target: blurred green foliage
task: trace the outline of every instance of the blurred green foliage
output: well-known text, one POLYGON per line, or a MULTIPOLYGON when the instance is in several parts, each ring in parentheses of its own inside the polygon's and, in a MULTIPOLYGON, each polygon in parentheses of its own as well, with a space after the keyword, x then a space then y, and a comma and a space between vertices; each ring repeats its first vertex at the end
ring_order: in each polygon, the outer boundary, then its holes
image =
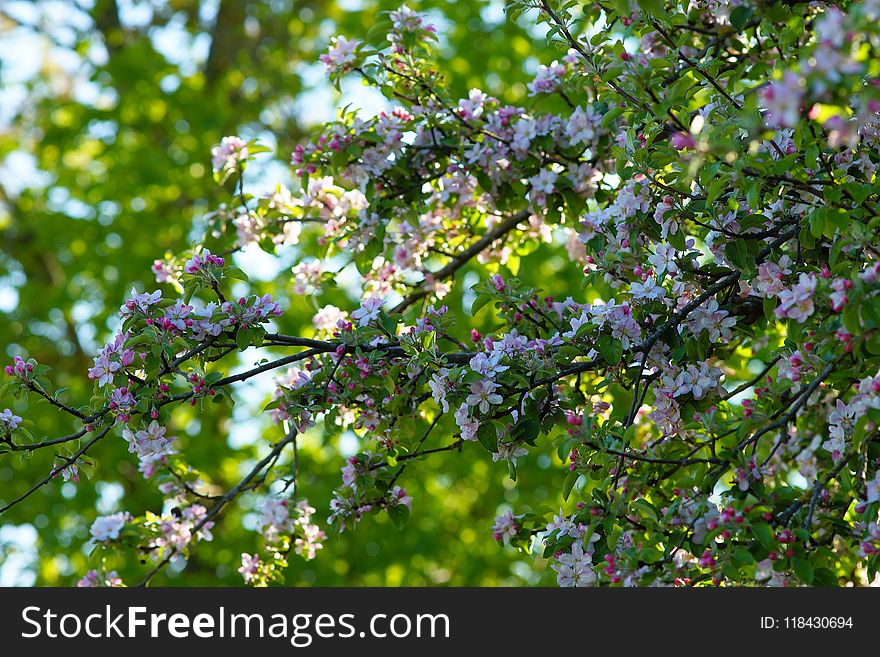
MULTIPOLYGON (((86 371, 97 348, 112 335, 117 308, 131 287, 153 288, 150 264, 168 251, 181 252, 197 238, 201 218, 224 200, 225 191, 211 181, 209 148, 227 133, 260 138, 276 145, 277 163, 285 163, 293 146, 311 130, 309 114, 333 116, 334 106, 358 100, 332 94, 316 59, 333 34, 366 35, 378 11, 396 8, 397 2, 370 0, 284 0, 200 2, 193 0, 97 0, 93 2, 7 2, 0 6, 0 40, 11 46, 0 50, 0 91, 9 102, 0 116, 0 343, 5 361, 24 353, 53 368, 53 380, 76 403, 90 396, 86 371)), ((403 482, 414 499, 412 519, 402 531, 383 518, 368 518, 356 531, 330 537, 316 561, 293 561, 286 582, 292 585, 491 585, 551 583, 541 564, 493 542, 489 528, 501 505, 516 503, 518 512, 553 509, 566 471, 555 457, 531 455, 520 467, 517 488, 513 488, 503 465, 495 466, 469 444, 462 454, 441 454, 409 469, 403 482)), ((7 582, 29 583, 31 566, 39 585, 71 585, 85 570, 84 544, 94 516, 119 509, 160 511, 163 497, 141 478, 122 438, 113 438, 96 450, 93 477, 76 485, 54 482, 2 517, 0 557, 17 572, 1 571, 7 582), (22 546, 7 542, 10 527, 31 524, 37 530, 36 560, 11 558, 22 546)), ((525 102, 525 85, 535 64, 558 56, 544 40, 504 16, 502 2, 425 0, 412 6, 429 12, 443 35, 441 67, 462 97, 475 85, 509 102, 525 102)), ((248 396, 231 417, 227 407, 197 415, 188 407, 177 411, 172 424, 189 459, 223 489, 231 487, 279 432, 264 418, 253 421, 266 399, 259 394, 248 396)), ((253 551, 258 536, 247 528, 250 497, 224 515, 211 543, 201 543, 179 582, 188 585, 239 585, 240 552, 253 551)), ((323 525, 343 459, 338 438, 311 433, 300 448, 301 495, 309 497, 323 525)), ((18 495, 51 470, 53 455, 44 450, 27 460, 7 455, 0 459, 0 505, 18 495)), ((524 255, 519 273, 524 282, 559 295, 578 270, 574 263, 537 254, 524 255)), ((68 418, 32 398, 30 407, 0 399, 0 404, 37 423, 35 435, 51 437, 70 432, 68 418)), ((314 306, 309 299, 293 299, 279 326, 285 334, 308 334, 314 306)), ((124 580, 133 581, 144 568, 133 561, 119 571, 124 580)), ((458 288, 446 301, 452 307, 469 308, 458 288)), ((326 301, 349 308, 353 301, 340 291, 326 301)), ((284 280, 297 253, 291 252, 277 280, 284 280)), ((270 278, 255 285, 276 292, 280 284, 270 278)), ((155 580, 159 585, 175 582, 173 569, 155 580)))

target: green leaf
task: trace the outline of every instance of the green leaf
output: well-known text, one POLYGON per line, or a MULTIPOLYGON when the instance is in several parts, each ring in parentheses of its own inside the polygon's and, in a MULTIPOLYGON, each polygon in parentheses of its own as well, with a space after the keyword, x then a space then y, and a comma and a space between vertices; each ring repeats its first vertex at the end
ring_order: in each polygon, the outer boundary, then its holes
POLYGON ((497 437, 497 433, 494 426, 491 422, 483 422, 477 430, 477 439, 489 452, 493 453, 497 452, 497 446, 498 442, 497 437))
POLYGON ((496 298, 494 296, 488 293, 481 293, 476 296, 471 306, 471 316, 475 315, 486 305, 494 300, 496 298))
POLYGON ((850 302, 842 311, 841 316, 844 325, 849 333, 855 336, 861 335, 861 323, 859 317, 859 305, 850 302))
POLYGON ((567 475, 563 483, 562 490, 562 494, 563 500, 567 500, 576 483, 581 478, 581 473, 574 471, 570 471, 567 475))
POLYGON ((639 7, 652 16, 666 20, 670 16, 665 9, 664 3, 660 0, 641 0, 639 3, 639 7))
POLYGON ((621 362, 623 350, 621 341, 606 335, 599 338, 597 342, 596 347, 606 361, 610 365, 614 365, 621 362))
POLYGON ((710 206, 720 195, 724 190, 726 185, 726 181, 722 179, 716 179, 708 186, 706 202, 710 206))
POLYGON ((873 332, 867 340, 866 345, 868 352, 872 355, 880 355, 880 334, 873 332))
POLYGON ((792 558, 791 561, 792 569, 797 577, 806 584, 811 585, 814 579, 814 574, 812 566, 808 561, 796 558, 792 558))
POLYGON ((532 417, 524 417, 521 421, 517 423, 511 433, 512 437, 518 440, 531 444, 536 440, 540 433, 541 427, 539 422, 532 417))
POLYGON ((746 565, 754 563, 755 559, 749 550, 742 546, 738 546, 733 551, 732 556, 738 565, 746 565))
POLYGON ((651 564, 655 563, 659 561, 663 558, 663 553, 656 549, 648 548, 644 548, 639 553, 639 560, 647 564, 651 564))
POLYGON ((737 32, 741 32, 747 23, 752 13, 752 8, 748 6, 738 6, 731 11, 729 19, 732 26, 737 32))
POLYGON ((752 526, 752 530, 758 540, 762 545, 764 547, 769 550, 773 550, 775 546, 775 537, 772 530, 768 524, 764 523, 758 523, 752 526))
POLYGON ((390 315, 382 310, 379 320, 381 325, 389 335, 395 335, 398 321, 398 317, 390 315))
POLYGON ((825 219, 824 234, 829 237, 833 237, 836 232, 845 234, 849 228, 852 220, 847 212, 839 208, 828 208, 825 212, 825 219))
POLYGON ((834 573, 830 569, 823 567, 814 569, 813 578, 813 584, 817 586, 828 587, 834 587, 838 585, 838 580, 834 573))
POLYGON ((776 317, 775 310, 777 304, 773 297, 764 297, 762 304, 764 314, 768 321, 775 321, 776 317))
POLYGON ((223 376, 223 372, 216 371, 215 372, 211 372, 207 374, 204 378, 205 383, 209 385, 213 384, 220 380, 223 376))
POLYGON ((872 302, 861 304, 861 312, 863 320, 865 320, 869 328, 880 328, 880 304, 875 303, 873 299, 872 302))
POLYGON ((229 266, 224 269, 224 274, 226 277, 247 282, 250 280, 246 273, 239 268, 234 266, 229 266))
POLYGON ((809 231, 811 236, 817 239, 830 232, 829 224, 827 220, 828 214, 827 208, 814 209, 809 217, 808 221, 809 231))
POLYGON ((240 330, 236 332, 235 340, 237 345, 239 349, 244 350, 250 346, 250 342, 247 330, 240 330))
POLYGON ((410 516, 410 509, 405 504, 395 504, 387 508, 387 512, 390 518, 397 528, 402 528, 406 523, 410 516))
POLYGON ((603 115, 601 121, 601 125, 606 128, 610 126, 613 121, 624 112, 628 108, 620 106, 610 110, 603 115))
POLYGON ((683 231, 679 230, 674 233, 669 235, 669 242, 676 250, 681 251, 686 251, 686 239, 685 235, 683 231))
POLYGON ((431 331, 426 331, 421 338, 421 344, 422 348, 429 351, 434 348, 436 341, 436 336, 435 332, 431 331))
POLYGON ((633 506, 640 508, 646 513, 645 517, 656 521, 661 518, 661 512, 652 504, 649 501, 642 497, 643 498, 638 498, 633 502, 633 506))
POLYGON ((756 271, 755 259, 749 252, 748 246, 745 240, 741 239, 736 239, 725 244, 725 254, 730 262, 741 272, 748 278, 754 277, 756 271))

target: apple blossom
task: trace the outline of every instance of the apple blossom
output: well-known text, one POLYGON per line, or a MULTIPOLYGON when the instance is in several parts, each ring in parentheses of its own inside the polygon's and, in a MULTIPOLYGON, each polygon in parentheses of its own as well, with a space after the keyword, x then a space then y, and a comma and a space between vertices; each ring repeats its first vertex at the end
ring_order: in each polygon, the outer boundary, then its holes
POLYGON ((132 520, 132 516, 127 512, 122 512, 114 514, 98 517, 91 526, 90 533, 95 540, 100 542, 118 539, 121 531, 127 523, 132 520))

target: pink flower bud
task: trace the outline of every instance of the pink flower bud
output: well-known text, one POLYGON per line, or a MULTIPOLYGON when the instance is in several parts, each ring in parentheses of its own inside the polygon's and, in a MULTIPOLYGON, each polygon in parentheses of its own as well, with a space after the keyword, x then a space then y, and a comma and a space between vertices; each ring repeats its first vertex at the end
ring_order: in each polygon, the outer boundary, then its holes
POLYGON ((696 142, 691 134, 676 131, 671 134, 669 138, 669 144, 677 151, 692 149, 696 148, 696 142))

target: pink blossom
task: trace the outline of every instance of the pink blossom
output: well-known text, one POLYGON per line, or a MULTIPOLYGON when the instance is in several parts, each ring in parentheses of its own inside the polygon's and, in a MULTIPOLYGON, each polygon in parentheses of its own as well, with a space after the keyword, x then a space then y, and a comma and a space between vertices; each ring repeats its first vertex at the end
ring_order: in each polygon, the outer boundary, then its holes
POLYGON ((469 416, 469 407, 467 403, 463 403, 454 414, 454 418, 460 430, 462 439, 470 441, 476 440, 477 432, 480 426, 480 422, 475 418, 469 416))
POLYGON ((97 380, 99 386, 108 385, 112 383, 115 375, 121 368, 121 364, 116 361, 111 361, 107 354, 103 353, 94 358, 94 366, 88 370, 88 374, 89 378, 97 380))
POLYGON ((817 280, 813 274, 801 273, 798 282, 790 289, 784 289, 779 294, 780 305, 774 310, 779 318, 789 318, 802 323, 814 312, 814 303, 813 298, 816 290, 817 280))
POLYGON ((389 494, 389 504, 398 504, 403 505, 411 509, 412 507, 412 497, 407 495, 406 489, 398 485, 395 485, 389 494))
POLYGON ((511 539, 515 537, 520 531, 520 526, 518 521, 524 515, 515 515, 510 509, 504 513, 495 517, 494 524, 492 528, 493 539, 506 545, 510 544, 511 539))
POLYGON ((2 425, 7 433, 17 428, 22 421, 22 417, 15 415, 8 407, 0 413, 0 425, 2 425))
POLYGON ((797 74, 791 71, 786 71, 780 79, 770 84, 762 93, 762 97, 766 111, 766 121, 768 126, 774 128, 794 127, 800 121, 803 92, 803 81, 797 74))
POLYGON ((140 457, 153 457, 166 455, 170 453, 172 443, 174 438, 165 436, 167 429, 159 425, 157 421, 153 419, 147 427, 136 432, 126 429, 123 432, 123 436, 129 443, 129 452, 135 453, 140 457))
POLYGON ((190 259, 184 264, 184 270, 186 273, 193 274, 212 266, 217 267, 222 267, 225 263, 224 258, 213 254, 208 249, 204 249, 199 253, 194 253, 190 259))
POLYGON ((90 532, 93 538, 97 541, 101 542, 114 540, 118 539, 121 531, 126 524, 131 521, 132 517, 127 511, 105 516, 100 516, 91 524, 90 532))
POLYGON ((835 279, 831 284, 833 291, 830 296, 831 307, 834 312, 839 312, 846 306, 849 301, 847 291, 852 288, 852 282, 847 279, 835 279))
POLYGON ((346 72, 356 64, 358 58, 356 52, 360 42, 356 40, 350 40, 340 34, 332 39, 327 53, 320 55, 319 59, 324 63, 328 73, 346 72))
POLYGON ((235 170, 239 163, 245 161, 248 156, 248 150, 246 146, 246 142, 240 138, 235 136, 228 136, 223 138, 219 144, 213 147, 211 151, 212 157, 212 166, 215 173, 228 172, 235 170))
POLYGON ((500 395, 494 392, 499 386, 492 380, 480 380, 470 384, 470 393, 466 399, 466 403, 472 407, 476 406, 484 414, 489 412, 491 405, 501 404, 503 399, 500 395))
POLYGON ((539 65, 537 72, 533 81, 527 84, 529 91, 529 96, 552 93, 558 89, 567 71, 566 66, 555 61, 548 66, 539 65))
POLYGON ((13 360, 13 364, 5 367, 5 372, 8 376, 18 378, 21 382, 26 383, 30 380, 31 374, 34 370, 34 366, 32 362, 26 361, 20 356, 15 356, 13 360))
POLYGON ((352 318, 358 321, 358 325, 362 327, 378 319, 380 311, 385 301, 384 297, 378 296, 374 296, 363 299, 359 308, 352 313, 352 318))
POLYGON ((242 564, 238 571, 243 577, 245 583, 251 583, 256 579, 261 563, 260 557, 257 555, 250 555, 246 553, 241 553, 241 562, 242 564))
POLYGON ((151 270, 154 274, 157 282, 161 284, 173 282, 175 278, 173 271, 163 260, 156 259, 151 267, 151 270))

